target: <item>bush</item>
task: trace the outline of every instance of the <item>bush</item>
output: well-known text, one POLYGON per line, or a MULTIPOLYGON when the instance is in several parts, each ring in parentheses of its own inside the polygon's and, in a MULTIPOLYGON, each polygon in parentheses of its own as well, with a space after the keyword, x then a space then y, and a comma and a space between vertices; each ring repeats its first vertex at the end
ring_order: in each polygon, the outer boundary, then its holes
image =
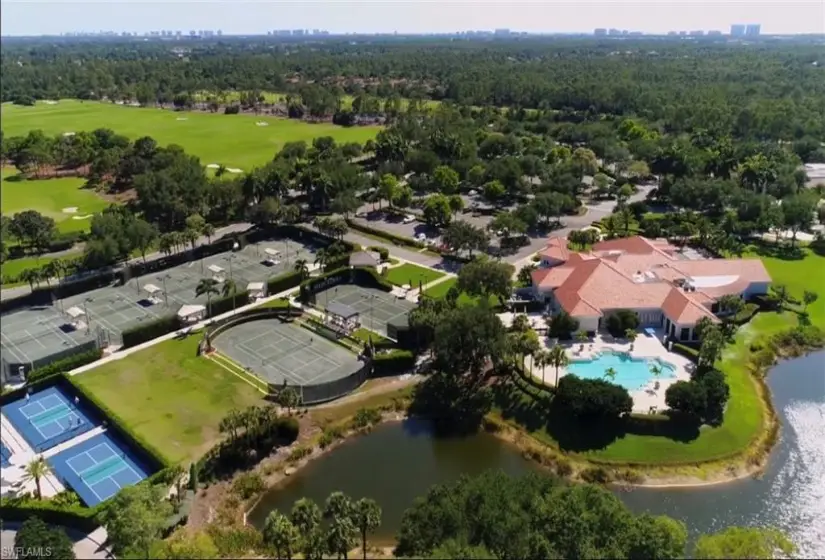
POLYGON ((407 350, 393 350, 389 352, 377 354, 373 360, 373 375, 377 377, 382 376, 399 374, 414 368, 416 360, 415 354, 411 351, 407 350))
POLYGON ((623 414, 631 413, 633 401, 625 388, 599 379, 581 379, 573 375, 567 375, 560 379, 556 393, 554 404, 578 419, 603 419, 616 418, 623 414))
POLYGON ((267 295, 274 295, 297 287, 301 284, 302 280, 300 272, 296 271, 289 271, 287 272, 272 278, 267 281, 267 295))
POLYGON ((352 420, 352 427, 356 429, 365 428, 380 423, 382 418, 380 410, 373 408, 362 408, 357 411, 352 420))
POLYGON ((32 383, 60 373, 68 372, 76 368, 93 362, 101 358, 102 354, 102 350, 96 347, 95 349, 68 357, 51 363, 43 367, 32 370, 27 374, 27 382, 32 383))
POLYGON ((344 437, 344 431, 341 427, 337 426, 330 426, 325 428, 319 440, 319 448, 324 449, 336 441, 344 437))
POLYGON ((378 246, 370 246, 366 248, 370 251, 373 251, 379 254, 379 256, 382 262, 385 262, 389 260, 389 250, 384 247, 378 246))
POLYGON ((741 325, 746 323, 752 319, 759 309, 759 305, 755 303, 746 303, 740 311, 733 316, 732 320, 734 324, 741 325))
POLYGON ((624 337, 626 330, 635 330, 639 327, 640 321, 638 314, 634 311, 622 309, 616 311, 607 317, 605 325, 609 333, 613 336, 619 338, 624 337))
POLYGON ((247 304, 249 301, 249 292, 245 290, 237 292, 233 295, 212 299, 209 309, 209 317, 214 317, 230 311, 247 304))
POLYGON ((231 487, 233 492, 238 495, 241 499, 246 500, 263 491, 265 487, 264 481, 259 474, 253 472, 251 473, 243 473, 234 480, 231 487))
POLYGON ((240 106, 236 105, 228 105, 230 106, 226 106, 224 110, 224 114, 228 115, 232 115, 239 114, 240 110, 240 106))
POLYGON ((567 477, 571 475, 573 471, 573 468, 571 463, 568 459, 564 458, 557 458, 555 465, 555 470, 557 475, 561 477, 567 477))
POLYGON ((133 327, 123 331, 122 336, 123 344, 124 348, 131 347, 175 331, 181 326, 177 315, 169 315, 157 319, 151 322, 133 327))
POLYGON ((588 483, 605 484, 610 483, 612 479, 610 472, 603 467, 587 467, 580 473, 581 479, 588 483))
POLYGON ((308 456, 312 453, 312 449, 308 447, 304 446, 298 446, 292 450, 287 459, 290 462, 296 462, 308 456))
POLYGON ((697 349, 688 346, 680 343, 673 343, 672 347, 672 351, 685 357, 690 360, 694 362, 698 362, 698 357, 699 353, 697 349))
POLYGON ((289 444, 293 443, 298 437, 300 431, 299 422, 295 417, 290 416, 288 417, 280 417, 277 429, 278 437, 289 444))

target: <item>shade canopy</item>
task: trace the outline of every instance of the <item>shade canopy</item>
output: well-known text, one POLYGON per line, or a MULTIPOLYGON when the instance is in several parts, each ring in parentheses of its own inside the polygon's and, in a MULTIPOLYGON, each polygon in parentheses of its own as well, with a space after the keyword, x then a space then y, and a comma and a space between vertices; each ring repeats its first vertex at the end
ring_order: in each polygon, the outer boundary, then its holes
POLYGON ((74 306, 66 310, 66 314, 72 319, 76 319, 85 315, 84 310, 78 307, 74 306))
POLYGON ((332 302, 327 305, 326 310, 329 313, 335 315, 344 319, 348 320, 359 315, 359 313, 353 308, 347 305, 337 302, 332 302))
POLYGON ((264 251, 267 255, 272 257, 276 257, 280 255, 280 251, 277 250, 272 248, 266 248, 264 251))
POLYGON ((377 266, 379 260, 369 253, 365 251, 359 251, 351 254, 349 261, 350 266, 366 267, 377 266))
POLYGON ((183 306, 178 310, 177 315, 178 317, 185 318, 204 312, 206 308, 202 305, 196 304, 188 304, 183 306))
POLYGON ((252 292, 258 292, 263 291, 264 287, 264 283, 262 282, 250 282, 247 286, 247 291, 252 292))
POLYGON ((216 274, 219 273, 223 272, 224 270, 223 268, 217 265, 213 264, 208 267, 209 271, 216 274))
POLYGON ((161 288, 153 284, 144 284, 143 289, 150 295, 152 295, 157 293, 161 291, 161 288))

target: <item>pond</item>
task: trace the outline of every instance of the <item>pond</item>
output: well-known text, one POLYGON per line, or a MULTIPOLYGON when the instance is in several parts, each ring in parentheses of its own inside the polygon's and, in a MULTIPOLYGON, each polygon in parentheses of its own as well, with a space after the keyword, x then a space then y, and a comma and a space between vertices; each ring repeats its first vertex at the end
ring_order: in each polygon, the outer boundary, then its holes
MULTIPOLYGON (((825 557, 825 481, 825 351, 779 364, 770 374, 768 381, 783 427, 781 437, 763 477, 701 488, 617 490, 617 495, 634 511, 668 515, 686 522, 691 535, 720 530, 730 525, 775 526, 787 531, 800 548, 800 557, 825 557)), ((381 425, 368 435, 352 440, 293 475, 283 487, 271 490, 250 514, 249 521, 259 527, 273 507, 288 513, 294 501, 306 496, 321 504, 332 491, 341 490, 354 498, 371 497, 380 503, 384 511, 382 528, 376 533, 376 541, 389 541, 397 531, 404 511, 433 484, 453 481, 463 473, 476 474, 488 469, 500 469, 516 476, 539 469, 514 448, 485 433, 463 438, 442 439, 433 437, 425 423, 411 421, 381 425)))

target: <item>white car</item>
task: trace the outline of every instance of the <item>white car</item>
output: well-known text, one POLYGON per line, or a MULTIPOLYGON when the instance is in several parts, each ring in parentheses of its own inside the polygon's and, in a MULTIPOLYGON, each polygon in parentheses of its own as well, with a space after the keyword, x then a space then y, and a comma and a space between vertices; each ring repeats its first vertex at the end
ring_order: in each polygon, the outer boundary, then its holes
POLYGON ((415 240, 423 242, 427 240, 427 239, 426 235, 423 233, 419 233, 415 235, 415 240))
POLYGON ((413 222, 416 220, 415 216, 411 215, 406 215, 403 219, 403 223, 406 224, 408 224, 413 222))

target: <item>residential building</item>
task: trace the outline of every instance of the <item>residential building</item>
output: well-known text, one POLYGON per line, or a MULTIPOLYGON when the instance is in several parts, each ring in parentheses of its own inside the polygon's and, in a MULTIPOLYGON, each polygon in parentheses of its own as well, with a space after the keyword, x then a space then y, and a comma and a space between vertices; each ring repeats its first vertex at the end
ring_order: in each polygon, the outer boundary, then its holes
POLYGON ((735 24, 731 26, 730 31, 730 35, 734 37, 740 37, 745 35, 746 30, 746 26, 742 24, 735 24))
POLYGON ((570 251, 566 238, 551 238, 545 250, 540 253, 540 267, 532 273, 532 284, 535 298, 548 304, 551 312, 565 311, 579 321, 580 329, 593 332, 602 329, 606 317, 619 309, 630 309, 639 315, 642 327, 662 328, 674 340, 693 340, 697 338, 695 330, 696 323, 705 316, 716 323, 717 300, 722 296, 734 294, 745 299, 767 293, 771 279, 760 259, 705 259, 693 250, 683 251, 664 240, 655 240, 636 236, 599 242, 588 252, 570 251))
POLYGON ((759 36, 761 33, 761 24, 748 24, 745 29, 745 36, 759 36))

